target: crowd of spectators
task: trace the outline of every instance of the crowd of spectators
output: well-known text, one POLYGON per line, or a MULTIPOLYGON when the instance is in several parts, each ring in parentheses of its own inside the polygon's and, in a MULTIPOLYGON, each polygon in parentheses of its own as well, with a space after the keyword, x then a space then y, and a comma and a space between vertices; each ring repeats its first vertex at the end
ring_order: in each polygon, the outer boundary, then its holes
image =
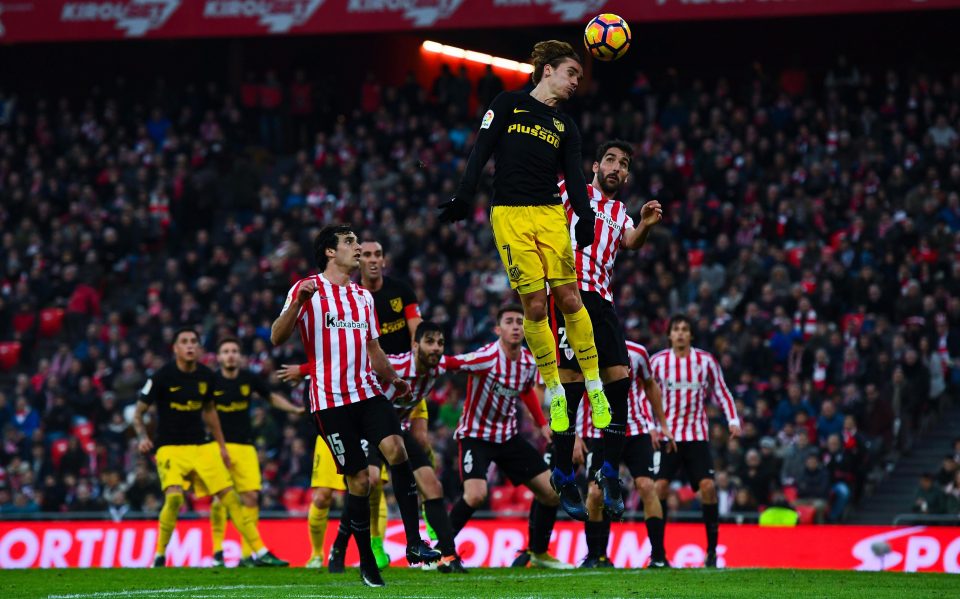
MULTIPOLYGON (((138 87, 98 81, 84 97, 18 97, 16 89, 0 90, 0 342, 0 512, 108 510, 117 518, 128 510, 155 512, 162 503, 153 465, 136 452, 129 423, 139 387, 170 355, 171 334, 180 324, 196 324, 210 359, 219 337, 241 338, 250 368, 279 388, 276 367, 302 358, 296 343, 271 348, 268 332, 291 282, 311 271, 311 238, 323 223, 342 220, 386 246, 391 273, 414 286, 425 318, 441 323, 454 353, 475 347, 492 337, 492 315, 511 293, 491 239, 486 210, 489 177, 468 224, 439 226, 436 208, 453 193, 479 120, 462 102, 464 73, 427 88, 411 74, 397 87, 368 80, 358 87, 356 109, 332 115, 328 94, 301 71, 286 79, 272 71, 248 76, 236 90, 213 81, 198 85, 138 87)), ((600 142, 617 137, 634 143, 635 155, 624 199, 633 215, 649 199, 663 203, 665 217, 641 252, 621 256, 614 279, 615 301, 629 337, 661 350, 670 314, 683 311, 695 320, 695 345, 716 353, 743 418, 744 438, 729 439, 718 410, 710 408, 722 514, 754 510, 783 496, 815 506, 822 519, 841 520, 848 504, 860 500, 873 472, 916 444, 917 434, 952 400, 960 372, 960 73, 859 69, 841 57, 828 74, 790 70, 731 79, 638 74, 627 95, 614 98, 593 81, 567 107, 583 133, 585 170, 600 142)), ((282 509, 285 488, 308 485, 314 432, 310 423, 257 405, 252 416, 264 472, 264 509, 282 509)), ((431 428, 449 495, 458 493, 450 439, 462 399, 462 380, 452 380, 433 397, 431 428)), ((670 500, 675 509, 696 502, 692 492, 676 484, 670 500)), ((498 87, 492 71, 479 86, 486 96, 498 87)), ((285 388, 297 402, 303 391, 285 388)))
POLYGON ((953 440, 952 450, 944 456, 939 469, 936 473, 926 472, 921 475, 920 481, 912 507, 912 512, 919 514, 936 516, 949 515, 960 516, 960 436, 953 440))

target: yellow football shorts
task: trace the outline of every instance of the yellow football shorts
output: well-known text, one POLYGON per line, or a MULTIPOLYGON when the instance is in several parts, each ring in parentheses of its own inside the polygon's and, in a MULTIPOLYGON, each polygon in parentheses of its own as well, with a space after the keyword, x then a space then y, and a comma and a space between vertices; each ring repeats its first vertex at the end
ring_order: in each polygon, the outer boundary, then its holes
POLYGON ((311 480, 311 487, 316 488, 318 487, 329 488, 336 490, 345 491, 346 487, 343 475, 339 474, 331 451, 322 437, 317 436, 315 444, 315 448, 312 475, 311 480))
POLYGON ((239 493, 251 491, 259 491, 262 486, 261 472, 256 447, 251 444, 228 443, 226 445, 231 461, 229 471, 235 490, 239 493))
POLYGON ((190 488, 192 484, 196 486, 196 493, 204 495, 213 495, 231 486, 230 475, 224 463, 217 442, 213 442, 200 445, 164 445, 157 450, 156 458, 162 491, 172 486, 179 486, 186 490, 190 488))
POLYGON ((521 294, 536 292, 545 288, 545 281, 554 287, 570 283, 575 283, 577 279, 568 221, 562 204, 539 206, 494 206, 491 211, 491 222, 497 248, 510 280, 511 287, 521 294))

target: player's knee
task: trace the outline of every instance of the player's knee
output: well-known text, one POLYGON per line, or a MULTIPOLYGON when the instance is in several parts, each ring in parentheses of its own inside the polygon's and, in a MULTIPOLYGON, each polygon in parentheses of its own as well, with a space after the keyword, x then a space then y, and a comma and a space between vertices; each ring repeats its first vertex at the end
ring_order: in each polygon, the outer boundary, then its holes
POLYGON ((347 476, 347 485, 351 494, 361 496, 368 496, 370 492, 370 478, 366 467, 355 474, 347 476))
POLYGON ((241 494, 241 500, 244 506, 249 507, 258 507, 258 491, 246 491, 241 494))
POLYGON ((543 504, 551 507, 560 505, 560 496, 551 488, 547 489, 539 489, 535 491, 535 496, 536 500, 543 504))
POLYGON ((699 484, 699 489, 704 499, 708 498, 712 498, 716 496, 716 489, 714 481, 711 479, 702 479, 699 484))
POLYGON ((521 298, 524 310, 524 319, 532 321, 540 321, 547 318, 547 295, 544 289, 539 291, 522 295, 521 298))
POLYGON ((172 510, 177 511, 181 507, 184 502, 184 495, 180 492, 170 492, 169 489, 165 496, 165 504, 169 505, 172 510))
POLYGON ((655 489, 657 495, 660 500, 665 500, 667 497, 669 487, 668 486, 668 481, 664 480, 657 480, 654 485, 655 489))
POLYGON ((582 300, 577 287, 575 284, 570 284, 561 286, 556 288, 556 301, 560 311, 564 314, 573 314, 579 311, 583 306, 582 300))
POLYGON ((594 484, 590 484, 588 487, 586 502, 587 509, 591 509, 602 505, 602 492, 598 485, 594 484))
POLYGON ((487 488, 479 488, 475 489, 465 490, 463 498, 466 503, 471 507, 475 509, 479 508, 483 504, 487 497, 487 488))
POLYGON ((641 497, 645 499, 656 495, 656 489, 654 481, 652 479, 645 477, 640 477, 635 480, 635 485, 641 497))
POLYGON ((314 489, 313 502, 314 506, 319 509, 326 509, 331 506, 333 493, 332 489, 328 488, 321 488, 323 487, 314 489))
POLYGON ((384 457, 390 465, 402 463, 408 459, 407 453, 404 445, 401 439, 398 435, 392 435, 387 437, 380 443, 379 448, 384 457))

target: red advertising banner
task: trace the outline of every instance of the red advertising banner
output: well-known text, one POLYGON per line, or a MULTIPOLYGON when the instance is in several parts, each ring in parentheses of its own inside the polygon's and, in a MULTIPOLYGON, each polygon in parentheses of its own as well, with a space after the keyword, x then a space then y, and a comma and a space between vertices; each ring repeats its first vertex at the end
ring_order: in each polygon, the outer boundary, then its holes
POLYGON ((338 33, 362 31, 397 31, 434 28, 470 28, 516 26, 544 26, 583 22, 599 12, 615 12, 633 23, 668 20, 760 17, 958 8, 960 0, 0 0, 0 43, 120 39, 131 38, 176 38, 338 33))
MULTIPOLYGON (((793 528, 766 528, 750 525, 722 525, 718 550, 720 567, 760 567, 960 573, 960 527, 923 527, 804 526, 793 528), (883 558, 876 556, 874 548, 883 543, 891 549, 883 558)), ((109 522, 102 521, 26 522, 0 521, 0 569, 40 567, 148 567, 153 558, 156 540, 156 523, 151 521, 109 522)), ((508 567, 518 551, 526 546, 527 521, 521 520, 479 520, 472 522, 458 535, 458 548, 467 567, 508 567)), ((210 528, 206 520, 181 521, 167 549, 168 563, 174 566, 203 567, 211 563, 210 528)), ((281 558, 299 566, 308 561, 310 550, 305 519, 263 520, 259 525, 266 544, 281 558)), ((614 524, 608 554, 618 568, 640 568, 649 561, 650 546, 644 525, 637 523, 614 524)), ((667 554, 674 567, 698 567, 703 564, 705 535, 703 525, 670 523, 667 527, 667 554)), ((551 540, 550 551, 563 562, 578 563, 587 552, 582 524, 560 521, 551 540)), ((404 537, 402 525, 396 521, 388 527, 385 548, 398 566, 404 563, 404 537)), ((231 526, 223 548, 228 565, 234 565, 239 558, 239 540, 231 526)), ((338 527, 333 520, 328 526, 327 546, 328 550, 338 527)), ((357 564, 356 548, 352 543, 346 559, 349 566, 357 564)))

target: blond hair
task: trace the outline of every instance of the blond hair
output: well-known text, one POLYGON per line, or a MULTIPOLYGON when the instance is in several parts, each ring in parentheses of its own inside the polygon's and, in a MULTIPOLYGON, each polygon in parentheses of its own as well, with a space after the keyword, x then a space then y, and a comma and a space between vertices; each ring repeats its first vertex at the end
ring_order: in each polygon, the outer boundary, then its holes
POLYGON ((534 46, 530 60, 534 67, 534 71, 531 76, 534 84, 538 84, 543 74, 544 67, 548 64, 555 69, 563 62, 568 59, 572 59, 579 63, 582 62, 580 57, 569 43, 557 40, 547 40, 539 42, 534 46))

